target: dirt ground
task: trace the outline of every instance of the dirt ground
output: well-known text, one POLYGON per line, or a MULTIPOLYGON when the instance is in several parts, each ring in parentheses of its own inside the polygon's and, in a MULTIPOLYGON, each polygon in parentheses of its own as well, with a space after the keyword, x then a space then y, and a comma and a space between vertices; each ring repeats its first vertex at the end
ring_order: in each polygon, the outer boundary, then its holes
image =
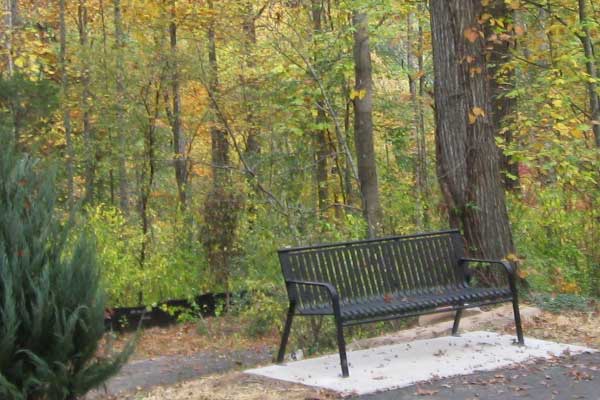
MULTIPOLYGON (((266 336, 251 338, 244 334, 246 321, 238 317, 223 316, 218 318, 207 318, 200 322, 194 322, 182 323, 166 327, 154 327, 142 330, 139 334, 135 352, 132 356, 132 361, 169 356, 188 356, 207 351, 228 353, 233 351, 262 349, 266 346, 276 346, 279 339, 278 333, 275 329, 266 336)), ((135 337, 135 333, 118 334, 110 340, 115 349, 123 348, 125 344, 135 337)))

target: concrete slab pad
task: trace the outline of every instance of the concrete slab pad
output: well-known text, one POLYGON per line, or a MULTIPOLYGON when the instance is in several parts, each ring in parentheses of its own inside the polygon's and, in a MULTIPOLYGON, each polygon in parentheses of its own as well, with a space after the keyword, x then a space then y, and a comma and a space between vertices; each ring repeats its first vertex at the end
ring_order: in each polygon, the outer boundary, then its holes
POLYGON ((344 395, 360 395, 406 387, 429 379, 468 374, 478 371, 488 371, 534 359, 559 356, 566 352, 572 354, 596 351, 585 347, 561 344, 525 337, 526 345, 521 347, 513 344, 514 337, 488 332, 470 332, 458 337, 442 337, 348 352, 350 378, 342 378, 339 363, 339 356, 336 354, 279 365, 275 365, 244 371, 247 373, 332 390, 344 395))

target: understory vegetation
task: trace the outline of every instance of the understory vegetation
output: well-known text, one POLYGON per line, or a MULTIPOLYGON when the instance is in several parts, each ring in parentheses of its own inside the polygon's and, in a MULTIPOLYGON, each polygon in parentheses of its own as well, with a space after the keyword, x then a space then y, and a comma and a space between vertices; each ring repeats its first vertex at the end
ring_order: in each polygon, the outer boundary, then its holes
MULTIPOLYGON (((448 228, 452 218, 480 209, 480 204, 452 205, 440 184, 434 93, 434 60, 429 2, 393 0, 279 1, 263 0, 179 1, 63 0, 41 5, 36 2, 7 0, 0 46, 0 124, 14 135, 19 151, 57 165, 55 183, 62 219, 74 218, 73 237, 92 231, 110 307, 152 305, 168 299, 192 298, 201 293, 247 293, 242 312, 257 322, 248 331, 257 336, 282 322, 286 300, 276 249, 284 247, 448 228), (379 209, 368 210, 360 152, 363 138, 357 135, 355 106, 372 95, 372 134, 379 209), (373 87, 364 89, 356 82, 356 32, 368 35, 373 87), (357 16, 369 15, 365 26, 357 16)), ((585 42, 600 48, 600 8, 592 1, 559 0, 521 1, 468 1, 480 8, 476 30, 460 32, 465 43, 483 42, 487 69, 472 64, 471 78, 485 72, 503 88, 495 100, 510 109, 494 126, 502 181, 515 250, 501 256, 519 263, 519 273, 535 292, 600 297, 600 165, 597 112, 598 78, 589 65, 600 67, 600 54, 588 52, 585 42)), ((480 124, 495 111, 475 107, 465 117, 467 126, 480 124)))

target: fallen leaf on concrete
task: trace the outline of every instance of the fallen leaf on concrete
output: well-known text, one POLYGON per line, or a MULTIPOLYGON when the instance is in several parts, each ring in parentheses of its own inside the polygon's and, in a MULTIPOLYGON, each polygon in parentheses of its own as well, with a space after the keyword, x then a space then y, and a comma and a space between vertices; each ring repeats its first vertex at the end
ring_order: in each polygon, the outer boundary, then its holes
POLYGON ((439 390, 431 390, 423 389, 418 386, 417 387, 415 394, 421 396, 430 396, 435 394, 439 392, 439 390))

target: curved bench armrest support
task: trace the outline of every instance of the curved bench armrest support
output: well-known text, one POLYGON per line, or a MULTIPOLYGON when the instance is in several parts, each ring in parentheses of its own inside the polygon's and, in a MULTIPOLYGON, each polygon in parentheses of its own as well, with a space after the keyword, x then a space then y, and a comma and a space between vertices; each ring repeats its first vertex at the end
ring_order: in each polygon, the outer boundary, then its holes
MULTIPOLYGON (((507 276, 509 285, 512 292, 515 293, 516 291, 516 275, 517 277, 516 269, 511 263, 505 260, 480 259, 474 258, 463 258, 459 259, 459 266, 464 266, 465 264, 476 263, 488 264, 493 265, 502 266, 507 276)), ((467 272, 466 272, 467 276, 471 275, 467 272)))
POLYGON ((331 299, 334 310, 334 314, 337 307, 339 312, 339 295, 336 289, 332 284, 323 282, 308 281, 294 280, 286 280, 286 287, 289 293, 289 286, 293 285, 306 286, 311 286, 318 287, 326 291, 331 299))
POLYGON ((460 264, 471 263, 483 263, 497 265, 502 265, 507 273, 507 274, 512 276, 516 275, 516 271, 513 265, 507 261, 503 260, 478 259, 474 258, 461 258, 459 261, 460 264))

